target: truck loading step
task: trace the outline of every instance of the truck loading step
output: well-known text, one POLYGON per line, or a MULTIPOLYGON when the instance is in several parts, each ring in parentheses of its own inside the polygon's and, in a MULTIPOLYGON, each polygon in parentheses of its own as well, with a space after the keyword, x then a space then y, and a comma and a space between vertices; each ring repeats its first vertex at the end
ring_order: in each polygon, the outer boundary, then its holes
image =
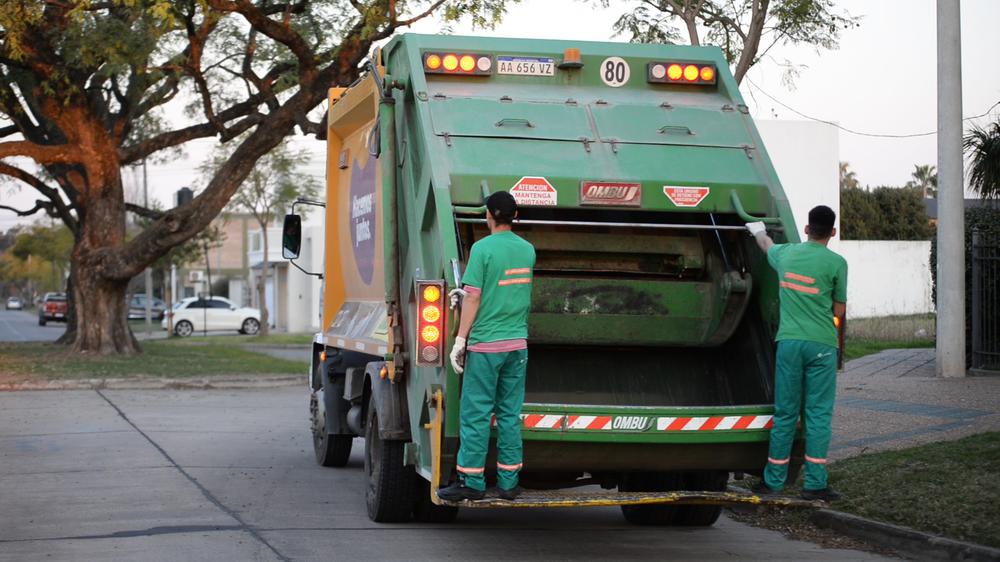
POLYGON ((560 490, 526 490, 514 500, 505 500, 493 495, 495 491, 488 492, 487 497, 481 500, 466 500, 459 502, 451 502, 438 499, 440 505, 457 506, 470 508, 531 507, 574 507, 597 506, 665 504, 690 505, 754 505, 780 507, 796 507, 821 508, 826 506, 825 502, 805 500, 797 497, 776 495, 770 496, 760 496, 745 492, 731 490, 722 492, 696 491, 640 492, 560 490))

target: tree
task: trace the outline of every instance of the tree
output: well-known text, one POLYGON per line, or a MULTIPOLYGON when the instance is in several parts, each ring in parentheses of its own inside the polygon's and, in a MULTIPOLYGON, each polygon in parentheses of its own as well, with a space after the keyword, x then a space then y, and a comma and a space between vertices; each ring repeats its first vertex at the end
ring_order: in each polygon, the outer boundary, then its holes
POLYGON ((920 190, 924 198, 935 198, 937 194, 937 174, 935 166, 931 165, 916 165, 911 180, 907 182, 906 186, 920 190))
POLYGON ((450 21, 468 16, 478 25, 489 25, 502 15, 506 0, 5 0, 0 3, 0 172, 39 192, 40 200, 27 214, 43 211, 62 220, 74 236, 69 285, 77 316, 66 331, 75 352, 132 353, 140 349, 127 324, 125 294, 128 281, 171 248, 190 240, 222 210, 258 160, 295 130, 325 138, 322 115, 315 112, 326 99, 328 87, 352 84, 374 43, 437 11, 450 21), (234 145, 228 158, 192 203, 162 213, 125 202, 121 169, 196 139, 209 137, 234 145), (133 239, 126 238, 126 211, 155 219, 133 239), (19 157, 33 160, 39 171, 20 165, 19 157))
POLYGON ((864 240, 925 240, 930 238, 933 232, 928 220, 921 189, 912 187, 888 187, 884 186, 871 189, 849 189, 841 191, 841 235, 843 239, 864 240))
MULTIPOLYGON (((268 228, 278 215, 283 215, 297 198, 314 198, 318 190, 318 182, 301 171, 309 163, 309 154, 305 151, 292 150, 287 142, 283 142, 258 161, 231 201, 230 207, 235 211, 241 211, 253 215, 262 232, 263 254, 261 274, 257 285, 261 314, 260 320, 262 337, 269 334, 269 313, 266 303, 266 285, 270 270, 269 255, 268 228)), ((210 175, 231 157, 223 147, 202 168, 202 172, 210 175)))
MULTIPOLYGON (((632 42, 665 43, 676 43, 685 39, 692 45, 711 44, 718 45, 733 68, 733 73, 737 83, 741 83, 748 70, 776 46, 806 44, 821 49, 835 49, 838 45, 841 31, 858 25, 859 18, 834 8, 834 0, 633 0, 627 3, 629 10, 622 14, 614 25, 615 33, 628 36, 632 42)), ((610 0, 601 0, 606 7, 610 0)))
POLYGON ((858 189, 860 185, 855 172, 849 169, 849 162, 843 161, 839 165, 839 182, 841 191, 853 189, 858 189))
POLYGON ((969 186, 983 198, 988 199, 1000 198, 1000 120, 985 127, 973 126, 969 134, 964 137, 964 150, 969 162, 969 186))

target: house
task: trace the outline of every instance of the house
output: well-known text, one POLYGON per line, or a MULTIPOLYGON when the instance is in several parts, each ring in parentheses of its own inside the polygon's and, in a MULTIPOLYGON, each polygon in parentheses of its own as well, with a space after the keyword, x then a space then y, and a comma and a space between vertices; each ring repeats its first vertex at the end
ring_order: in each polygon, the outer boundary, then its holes
MULTIPOLYGON (((281 256, 281 224, 277 221, 267 227, 267 275, 264 302, 268 309, 270 326, 278 330, 290 332, 314 332, 319 330, 321 314, 321 293, 322 281, 316 276, 307 275, 281 256)), ((263 233, 257 225, 248 231, 248 246, 246 257, 251 272, 248 289, 250 306, 262 308, 258 290, 265 268, 263 233)), ((323 252, 323 225, 304 226, 300 259, 295 260, 295 264, 309 272, 321 273, 324 265, 323 252)))

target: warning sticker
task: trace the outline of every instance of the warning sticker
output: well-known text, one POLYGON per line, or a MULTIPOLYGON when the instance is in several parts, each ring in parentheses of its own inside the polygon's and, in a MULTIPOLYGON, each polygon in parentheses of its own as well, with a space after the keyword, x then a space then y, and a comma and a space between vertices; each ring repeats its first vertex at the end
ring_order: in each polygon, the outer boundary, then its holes
POLYGON ((711 188, 705 187, 693 187, 663 186, 663 192, 676 207, 697 207, 709 194, 711 188))
POLYGON ((528 206, 557 206, 557 190, 543 177, 524 176, 509 190, 519 205, 528 206))

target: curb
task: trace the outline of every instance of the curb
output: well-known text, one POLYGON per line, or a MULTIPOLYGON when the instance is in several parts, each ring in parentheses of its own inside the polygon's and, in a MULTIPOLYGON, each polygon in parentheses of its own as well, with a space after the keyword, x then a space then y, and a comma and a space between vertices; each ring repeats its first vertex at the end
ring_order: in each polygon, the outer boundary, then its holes
POLYGON ((176 390, 195 389, 199 390, 218 389, 245 389, 272 388, 303 385, 303 375, 263 375, 254 377, 238 376, 221 376, 179 379, 175 378, 129 378, 83 379, 59 381, 28 381, 0 383, 0 391, 72 390, 176 390))
POLYGON ((1000 549, 950 539, 896 525, 874 521, 853 515, 828 509, 819 509, 810 516, 810 520, 819 527, 829 529, 851 537, 870 541, 894 550, 899 551, 916 560, 943 560, 995 562, 1000 561, 1000 549))

